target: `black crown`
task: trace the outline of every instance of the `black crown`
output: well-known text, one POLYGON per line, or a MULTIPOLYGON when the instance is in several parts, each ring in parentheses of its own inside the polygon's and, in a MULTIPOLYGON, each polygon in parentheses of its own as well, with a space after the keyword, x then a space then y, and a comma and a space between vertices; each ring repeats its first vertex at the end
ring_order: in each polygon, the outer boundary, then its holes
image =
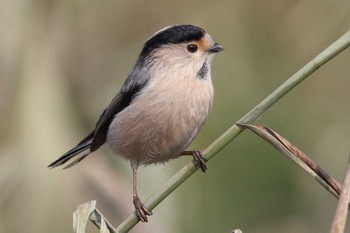
POLYGON ((192 41, 197 41, 201 39, 205 34, 206 33, 203 29, 193 25, 175 25, 164 29, 160 31, 150 38, 145 44, 142 50, 141 55, 142 56, 146 56, 150 53, 155 49, 167 44, 175 44, 192 41))

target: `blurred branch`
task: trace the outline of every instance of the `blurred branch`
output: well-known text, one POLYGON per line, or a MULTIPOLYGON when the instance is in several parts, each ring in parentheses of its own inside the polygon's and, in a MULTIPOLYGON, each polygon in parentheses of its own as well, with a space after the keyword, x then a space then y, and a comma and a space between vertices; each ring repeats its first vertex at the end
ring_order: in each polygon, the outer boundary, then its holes
MULTIPOLYGON (((286 94, 323 65, 350 46, 350 31, 349 31, 337 40, 317 56, 291 77, 243 117, 237 122, 243 124, 247 124, 252 122, 256 119, 286 94)), ((171 178, 158 190, 150 196, 145 203, 146 207, 150 210, 154 208, 171 193, 193 174, 197 169, 193 163, 188 163, 171 178)), ((240 134, 242 130, 235 124, 226 131, 203 151, 203 153, 209 161, 212 158, 229 143, 240 134)), ((134 213, 133 213, 122 223, 118 226, 117 230, 121 232, 126 232, 138 223, 138 219, 134 213)))
POLYGON ((1 189, 0 198, 0 209, 6 201, 7 199, 11 197, 18 186, 24 179, 25 177, 25 172, 23 167, 18 163, 17 158, 13 153, 6 151, 7 152, 1 151, 2 157, 0 157, 0 191, 1 189), (8 155, 5 154, 10 154, 8 155))
POLYGON ((106 207, 104 214, 108 216, 108 215, 113 214, 113 220, 117 222, 121 222, 130 212, 132 208, 129 204, 129 200, 130 196, 128 192, 120 192, 120 190, 128 190, 128 185, 122 177, 120 170, 114 169, 108 163, 103 156, 97 156, 93 163, 93 167, 89 166, 90 165, 82 167, 82 173, 79 173, 83 176, 78 180, 82 180, 83 190, 87 192, 94 192, 92 193, 99 201, 99 206, 106 207))
POLYGON ((348 209, 348 205, 350 194, 350 157, 349 159, 347 169, 344 180, 343 185, 343 189, 342 189, 338 203, 337 209, 335 214, 334 221, 333 221, 330 233, 343 233, 345 228, 346 221, 348 209))

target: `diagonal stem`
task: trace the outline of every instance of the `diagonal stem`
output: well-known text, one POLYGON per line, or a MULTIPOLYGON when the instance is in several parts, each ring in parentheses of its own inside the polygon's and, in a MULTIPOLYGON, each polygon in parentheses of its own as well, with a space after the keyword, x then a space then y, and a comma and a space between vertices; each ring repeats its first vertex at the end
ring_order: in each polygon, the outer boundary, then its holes
POLYGON ((345 228, 348 212, 348 205, 350 194, 350 161, 349 159, 343 183, 343 188, 341 192, 336 211, 334 219, 331 228, 330 233, 343 233, 345 228))
MULTIPOLYGON (((257 105, 254 108, 238 121, 238 123, 246 124, 251 123, 261 115, 286 94, 291 91, 291 90, 323 65, 336 56, 348 47, 350 46, 350 30, 308 63, 279 87, 257 105)), ((145 203, 146 207, 151 210, 154 208, 172 192, 194 173, 197 169, 191 161, 181 169, 158 190, 150 196, 145 203)), ((205 149, 203 153, 208 160, 212 159, 215 155, 236 137, 239 135, 242 130, 235 125, 233 125, 225 132, 205 149)), ((131 214, 125 221, 121 223, 117 229, 120 232, 127 232, 139 222, 135 214, 131 214)))

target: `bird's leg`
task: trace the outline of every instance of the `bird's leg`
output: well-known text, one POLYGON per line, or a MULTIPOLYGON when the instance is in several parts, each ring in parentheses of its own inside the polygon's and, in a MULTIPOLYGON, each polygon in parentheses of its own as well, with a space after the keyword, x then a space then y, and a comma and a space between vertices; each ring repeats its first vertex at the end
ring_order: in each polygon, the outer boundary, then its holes
POLYGON ((137 193, 137 167, 135 168, 132 164, 133 178, 133 203, 135 207, 136 212, 139 218, 142 222, 148 222, 147 214, 148 215, 152 215, 152 212, 147 209, 142 203, 137 193))
POLYGON ((206 163, 207 159, 205 159, 202 155, 201 151, 199 150, 195 150, 191 151, 184 151, 180 154, 183 155, 189 155, 193 156, 194 159, 194 163, 198 166, 199 166, 202 171, 202 172, 206 172, 207 168, 206 163))

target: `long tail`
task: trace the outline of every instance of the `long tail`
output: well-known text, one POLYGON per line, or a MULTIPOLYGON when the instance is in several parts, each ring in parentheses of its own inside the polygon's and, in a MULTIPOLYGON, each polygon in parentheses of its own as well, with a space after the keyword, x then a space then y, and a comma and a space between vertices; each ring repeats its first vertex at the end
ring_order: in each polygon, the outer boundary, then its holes
POLYGON ((76 156, 80 156, 79 157, 65 167, 63 168, 65 169, 69 168, 75 165, 85 158, 85 157, 91 153, 91 152, 90 148, 94 137, 94 132, 91 133, 78 144, 78 145, 67 152, 60 157, 49 165, 47 166, 50 168, 54 168, 60 166, 64 164, 71 159, 76 156))

